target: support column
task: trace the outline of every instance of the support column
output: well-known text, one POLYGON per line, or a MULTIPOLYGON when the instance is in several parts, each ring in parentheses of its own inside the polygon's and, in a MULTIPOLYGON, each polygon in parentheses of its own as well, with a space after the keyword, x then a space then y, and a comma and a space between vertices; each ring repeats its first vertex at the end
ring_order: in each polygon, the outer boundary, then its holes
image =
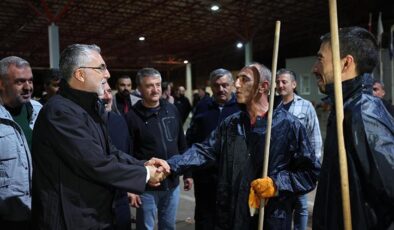
POLYGON ((245 65, 247 65, 251 64, 253 59, 253 55, 252 42, 250 41, 246 43, 245 44, 245 65))
POLYGON ((192 85, 192 80, 191 67, 191 63, 187 63, 186 66, 186 89, 187 89, 185 93, 185 96, 190 100, 188 101, 192 102, 192 90, 193 92, 192 85))
MULTIPOLYGON (((394 56, 393 58, 392 56, 391 63, 391 96, 392 100, 391 103, 394 104, 394 56)), ((394 24, 392 24, 390 30, 390 42, 389 49, 392 48, 392 52, 394 52, 394 47, 392 47, 390 46, 394 46, 394 40, 393 36, 394 32, 394 24)), ((393 55, 392 53, 393 57, 394 55, 394 54, 393 55)))
POLYGON ((53 23, 48 27, 49 47, 49 56, 50 68, 59 68, 59 35, 58 26, 57 26, 53 23))

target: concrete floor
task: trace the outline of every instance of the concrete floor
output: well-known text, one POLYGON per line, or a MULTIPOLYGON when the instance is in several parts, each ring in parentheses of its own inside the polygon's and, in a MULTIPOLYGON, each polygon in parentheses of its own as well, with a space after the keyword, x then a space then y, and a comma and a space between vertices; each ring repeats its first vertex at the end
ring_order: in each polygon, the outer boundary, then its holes
MULTIPOLYGON (((181 188, 181 192, 179 205, 177 213, 176 222, 176 229, 179 230, 193 230, 195 229, 194 224, 194 192, 193 190, 185 192, 181 188)), ((312 191, 312 192, 308 194, 308 207, 309 213, 308 226, 307 230, 311 230, 311 221, 312 213, 314 202, 315 191, 312 191)), ((134 217, 135 215, 135 209, 132 209, 132 213, 134 217)), ((135 225, 133 223, 133 229, 135 229, 135 225)))

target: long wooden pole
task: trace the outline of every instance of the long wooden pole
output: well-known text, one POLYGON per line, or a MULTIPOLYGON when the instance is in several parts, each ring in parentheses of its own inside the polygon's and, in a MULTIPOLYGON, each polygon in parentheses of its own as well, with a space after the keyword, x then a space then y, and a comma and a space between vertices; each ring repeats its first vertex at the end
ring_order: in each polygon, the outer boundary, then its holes
MULTIPOLYGON (((272 72, 271 83, 269 103, 269 107, 267 120, 267 124, 265 140, 264 157, 262 177, 266 177, 268 173, 269 157, 270 142, 271 134, 272 119, 274 99, 275 91, 277 64, 279 45, 280 31, 281 21, 276 21, 275 31, 274 46, 272 62, 272 72)), ((264 207, 265 201, 261 199, 259 214, 259 220, 258 229, 261 230, 263 229, 264 217, 264 207)))
POLYGON ((330 19, 331 39, 331 44, 333 60, 334 78, 335 100, 336 117, 337 133, 339 157, 339 161, 341 180, 342 201, 344 224, 344 230, 352 230, 351 214, 350 203, 349 189, 348 174, 347 161, 344 141, 343 128, 343 121, 344 117, 343 110, 342 84, 341 75, 340 52, 338 31, 337 10, 336 0, 329 0, 330 19))

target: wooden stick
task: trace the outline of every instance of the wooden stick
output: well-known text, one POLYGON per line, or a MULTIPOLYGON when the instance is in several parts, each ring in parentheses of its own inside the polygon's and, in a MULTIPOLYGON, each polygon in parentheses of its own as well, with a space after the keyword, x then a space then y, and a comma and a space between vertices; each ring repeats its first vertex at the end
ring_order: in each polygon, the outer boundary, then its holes
MULTIPOLYGON (((270 143, 272 122, 273 108, 275 91, 277 64, 279 45, 280 30, 281 22, 276 20, 275 35, 274 42, 274 46, 272 62, 272 72, 271 83, 269 103, 269 107, 267 120, 267 124, 265 140, 264 158, 263 167, 262 177, 266 177, 268 173, 270 143)), ((259 222, 258 229, 261 230, 263 229, 264 217, 264 209, 265 201, 264 199, 260 201, 259 218, 259 222)))
POLYGON ((348 173, 346 153, 344 144, 343 125, 344 114, 343 113, 343 103, 341 79, 340 51, 339 42, 336 0, 329 0, 330 19, 331 39, 331 44, 333 60, 334 78, 335 100, 336 118, 338 145, 339 157, 339 161, 341 180, 342 201, 343 211, 344 225, 344 229, 349 230, 353 229, 352 228, 349 190, 348 173))

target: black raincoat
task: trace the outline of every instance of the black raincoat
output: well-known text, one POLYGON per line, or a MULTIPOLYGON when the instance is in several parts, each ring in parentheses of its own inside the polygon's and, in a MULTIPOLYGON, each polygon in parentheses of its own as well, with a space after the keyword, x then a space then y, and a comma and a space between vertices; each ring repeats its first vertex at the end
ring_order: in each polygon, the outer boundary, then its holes
MULTIPOLYGON (((394 228, 394 120, 387 111, 379 98, 372 96, 372 78, 369 74, 365 74, 342 83, 344 103, 344 135, 348 166, 351 212, 353 229, 361 230, 388 229, 391 224, 394 228)), ((328 121, 322 170, 320 176, 313 213, 313 230, 328 229, 343 229, 343 217, 338 152, 337 148, 336 119, 335 111, 331 111, 328 121)), ((334 102, 333 85, 327 85, 328 94, 334 102)))
MULTIPOLYGON (((248 205, 248 198, 251 181, 262 176, 263 155, 267 122, 266 117, 258 119, 255 125, 251 127, 249 117, 246 112, 241 111, 226 118, 203 144, 195 144, 182 155, 171 158, 168 162, 175 173, 180 173, 187 169, 211 163, 216 163, 218 170, 217 200, 216 215, 216 229, 257 229, 258 216, 250 217, 248 205)), ((273 179, 280 193, 277 197, 270 199, 265 211, 265 229, 291 229, 291 203, 295 196, 306 193, 314 189, 320 169, 320 165, 307 138, 305 129, 297 119, 285 110, 281 109, 275 111, 273 115, 271 143, 270 148, 269 176, 273 179)))

